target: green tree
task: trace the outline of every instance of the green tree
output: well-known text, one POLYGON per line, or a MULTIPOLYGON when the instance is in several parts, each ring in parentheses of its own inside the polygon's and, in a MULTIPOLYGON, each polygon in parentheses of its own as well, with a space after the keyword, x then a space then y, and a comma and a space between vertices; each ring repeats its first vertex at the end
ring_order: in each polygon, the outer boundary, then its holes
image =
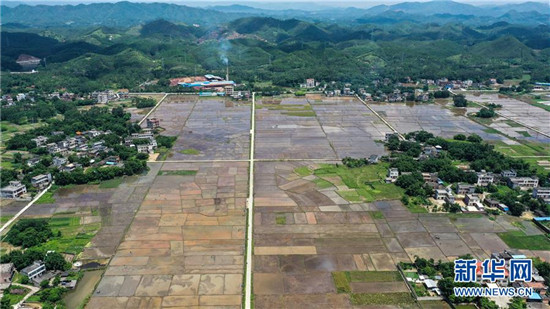
POLYGON ((32 247, 45 242, 51 237, 54 236, 46 220, 42 219, 22 219, 17 222, 10 230, 5 237, 5 241, 15 246, 22 246, 23 248, 27 248, 32 247))
POLYGON ((476 114, 476 116, 482 118, 491 118, 495 116, 495 113, 493 109, 491 108, 482 107, 476 114))
POLYGON ((453 139, 456 140, 462 141, 466 140, 466 136, 463 134, 458 134, 454 136, 453 139))
POLYGON ((512 204, 507 204, 509 208, 510 214, 512 214, 514 216, 521 216, 524 210, 524 206, 522 204, 516 203, 510 203, 512 204))
POLYGON ((467 140, 470 142, 475 143, 479 143, 483 141, 483 140, 479 135, 475 134, 472 134, 468 136, 467 140))
POLYGON ((0 309, 12 309, 12 306, 10 304, 10 298, 6 297, 2 297, 2 299, 0 301, 0 309))
POLYGON ((24 275, 22 275, 21 278, 20 282, 22 283, 20 284, 28 284, 30 281, 29 277, 24 275))
POLYGON ((487 298, 481 297, 478 303, 480 308, 483 309, 499 309, 499 306, 493 301, 487 298))
POLYGON ((19 164, 23 163, 23 158, 21 153, 17 152, 18 153, 14 153, 13 158, 13 163, 15 164, 19 164))
POLYGON ((65 270, 67 266, 67 263, 61 254, 56 252, 51 252, 47 254, 46 255, 44 261, 47 270, 65 270))
POLYGON ((61 280, 59 275, 55 276, 55 277, 52 283, 52 286, 56 287, 57 286, 58 286, 61 280))
POLYGON ((525 302, 522 298, 513 298, 511 302, 510 301, 508 309, 523 309, 527 308, 527 304, 525 302))
POLYGON ((467 101, 464 95, 461 94, 453 96, 453 103, 455 107, 466 107, 467 105, 467 101))
POLYGON ((435 91, 434 94, 434 98, 446 98, 450 97, 450 92, 448 90, 445 90, 441 91, 435 91))

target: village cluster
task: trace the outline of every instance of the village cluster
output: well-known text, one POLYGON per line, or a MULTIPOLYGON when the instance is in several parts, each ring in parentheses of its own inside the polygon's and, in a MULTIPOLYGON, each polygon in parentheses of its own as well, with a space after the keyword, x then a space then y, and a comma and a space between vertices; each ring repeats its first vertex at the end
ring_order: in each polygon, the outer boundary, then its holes
MULTIPOLYGON (((550 204, 550 187, 539 187, 539 180, 537 176, 522 177, 518 177, 517 172, 512 169, 503 171, 499 173, 495 173, 484 170, 477 172, 474 170, 470 169, 468 165, 460 165, 457 167, 467 172, 475 173, 477 177, 477 182, 473 184, 464 183, 446 184, 438 176, 438 172, 428 173, 423 171, 422 175, 424 182, 433 189, 433 196, 431 201, 436 205, 441 206, 446 203, 451 204, 458 204, 462 212, 467 213, 484 213, 489 209, 494 210, 498 209, 505 212, 509 212, 509 206, 490 198, 490 193, 485 192, 479 193, 478 187, 487 187, 491 185, 505 185, 513 189, 518 189, 522 191, 532 190, 532 197, 536 199, 542 199, 545 203, 550 204)), ((442 150, 440 146, 429 146, 425 146, 417 160, 438 157, 442 150)), ((396 182, 400 175, 410 174, 410 172, 401 172, 396 168, 389 168, 385 182, 392 183, 396 182)), ((386 140, 394 134, 386 133, 386 140)), ((375 163, 371 158, 368 162, 375 163)))
MULTIPOLYGON (((32 139, 38 148, 44 148, 47 154, 52 155, 52 167, 54 167, 60 172, 64 172, 69 173, 74 171, 78 168, 82 168, 82 164, 75 162, 69 162, 69 157, 74 156, 81 158, 90 158, 90 166, 95 167, 124 167, 124 163, 119 156, 107 156, 102 159, 102 154, 107 154, 113 149, 106 146, 104 140, 101 140, 101 136, 113 133, 110 130, 104 131, 92 129, 88 131, 80 132, 76 132, 76 136, 68 137, 56 143, 47 143, 50 137, 42 136, 38 136, 32 139)), ((149 154, 154 152, 157 147, 157 142, 154 136, 154 130, 160 127, 160 120, 156 118, 148 118, 146 121, 146 127, 139 133, 133 133, 124 139, 124 145, 132 148, 136 148, 138 153, 142 153, 149 154)), ((0 197, 7 199, 29 199, 27 188, 21 181, 10 181, 8 185, 0 189, 0 197)), ((45 189, 52 181, 52 175, 49 173, 35 176, 31 178, 31 185, 38 190, 45 189)), ((42 162, 41 156, 36 155, 26 160, 26 165, 31 168, 42 162)), ((51 136, 63 135, 63 131, 54 131, 51 136)))

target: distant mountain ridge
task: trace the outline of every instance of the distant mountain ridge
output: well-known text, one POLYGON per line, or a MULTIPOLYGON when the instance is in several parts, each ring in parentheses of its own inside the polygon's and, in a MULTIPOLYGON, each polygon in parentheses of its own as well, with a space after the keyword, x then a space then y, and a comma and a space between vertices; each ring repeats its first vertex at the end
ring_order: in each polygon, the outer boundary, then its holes
POLYGON ((128 27, 162 18, 172 22, 181 22, 191 24, 208 25, 217 25, 243 16, 242 15, 180 5, 163 3, 136 3, 126 2, 85 4, 73 5, 59 5, 55 6, 45 5, 30 6, 26 5, 19 5, 13 8, 2 5, 1 10, 2 23, 18 23, 33 27, 56 26, 89 26, 96 25, 128 27))
POLYGON ((377 15, 384 12, 391 11, 400 11, 409 14, 425 15, 442 14, 485 16, 489 16, 496 17, 504 14, 510 11, 525 12, 539 12, 548 14, 550 9, 548 4, 537 2, 528 2, 516 4, 509 4, 494 6, 475 6, 470 4, 452 1, 430 1, 428 2, 404 2, 392 5, 379 5, 366 10, 366 15, 377 15))
POLYGON ((67 5, 15 5, 10 3, 1 7, 2 24, 15 23, 30 27, 57 27, 102 26, 130 27, 159 19, 177 23, 198 24, 205 27, 223 24, 244 17, 258 16, 285 19, 297 18, 308 21, 346 24, 361 23, 396 23, 404 21, 426 21, 426 16, 434 16, 437 22, 464 22, 474 24, 487 24, 502 21, 525 24, 548 24, 550 19, 550 9, 547 3, 531 2, 493 6, 478 6, 452 1, 404 2, 392 5, 380 5, 367 9, 349 7, 347 8, 337 7, 328 9, 319 7, 314 10, 292 9, 265 9, 242 5, 220 5, 203 8, 191 7, 183 5, 162 3, 138 3, 126 2, 67 5), (398 16, 392 13, 401 13, 398 16))

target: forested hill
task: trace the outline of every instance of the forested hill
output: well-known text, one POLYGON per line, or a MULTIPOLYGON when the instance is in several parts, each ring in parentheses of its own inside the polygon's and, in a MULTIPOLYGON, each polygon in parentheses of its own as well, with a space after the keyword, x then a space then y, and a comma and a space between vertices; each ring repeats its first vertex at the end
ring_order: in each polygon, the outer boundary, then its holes
MULTIPOLYGON (((229 31, 251 37, 262 39, 268 42, 276 43, 295 42, 330 42, 335 43, 356 40, 391 41, 395 40, 426 41, 444 39, 464 44, 471 45, 481 42, 490 41, 507 36, 513 37, 529 48, 538 49, 550 48, 550 26, 546 25, 531 26, 523 25, 515 25, 504 22, 496 23, 492 25, 475 27, 460 24, 414 23, 404 23, 393 26, 364 25, 352 27, 346 27, 333 24, 304 22, 296 19, 282 20, 269 17, 247 17, 230 22, 227 27, 229 31)), ((507 51, 498 50, 499 54, 507 51)), ((503 48, 507 50, 511 48, 503 48)))
MULTIPOLYGON (((153 80, 160 80, 159 85, 165 85, 168 79, 181 76, 210 73, 224 76, 226 68, 221 59, 230 58, 231 77, 237 82, 250 85, 258 81, 267 81, 276 86, 294 86, 311 77, 321 81, 332 81, 365 85, 380 77, 401 80, 407 77, 433 79, 444 77, 463 80, 484 81, 490 78, 519 79, 528 74, 535 81, 550 81, 550 26, 546 24, 517 24, 506 21, 478 24, 457 22, 439 23, 430 18, 392 23, 367 23, 314 21, 297 18, 277 18, 266 16, 242 16, 238 13, 189 8, 183 6, 160 4, 147 4, 147 8, 163 8, 168 11, 164 19, 155 18, 145 22, 139 20, 152 17, 157 13, 137 9, 141 4, 125 3, 63 6, 72 10, 106 8, 100 17, 87 16, 82 22, 91 25, 71 26, 26 26, 29 16, 2 26, 2 71, 19 71, 23 69, 15 61, 23 54, 35 56, 43 60, 38 68, 39 74, 3 74, 2 90, 8 93, 19 91, 21 86, 29 85, 47 91, 64 88, 83 93, 106 88, 121 88, 138 89, 140 84, 153 80), (136 25, 108 26, 94 23, 94 17, 107 21, 132 19, 136 25), (118 14, 108 8, 129 6, 136 11, 135 15, 118 14), (191 18, 184 22, 172 21, 183 16, 212 23, 196 25, 191 18)), ((387 10, 370 18, 395 19, 408 13, 387 10)), ((52 15, 54 6, 16 6, 23 9, 46 10, 52 15)), ((80 13, 71 12, 59 20, 76 20, 80 13)), ((36 21, 45 20, 45 13, 37 16, 36 21)), ((2 14, 12 14, 4 10, 2 14)))
POLYGON ((63 26, 67 27, 100 25, 107 26, 129 27, 162 18, 171 21, 208 26, 221 24, 243 16, 243 14, 229 13, 180 5, 163 3, 144 3, 119 2, 115 3, 102 3, 71 5, 39 5, 35 6, 21 5, 14 7, 1 6, 2 23, 17 23, 32 27, 63 26))

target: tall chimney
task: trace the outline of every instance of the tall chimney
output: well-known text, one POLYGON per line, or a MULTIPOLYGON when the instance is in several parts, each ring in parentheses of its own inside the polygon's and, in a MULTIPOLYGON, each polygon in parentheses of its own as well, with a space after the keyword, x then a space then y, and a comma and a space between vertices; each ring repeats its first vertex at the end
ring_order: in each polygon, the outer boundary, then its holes
POLYGON ((226 71, 226 81, 230 80, 229 79, 229 73, 228 64, 227 62, 226 71))

